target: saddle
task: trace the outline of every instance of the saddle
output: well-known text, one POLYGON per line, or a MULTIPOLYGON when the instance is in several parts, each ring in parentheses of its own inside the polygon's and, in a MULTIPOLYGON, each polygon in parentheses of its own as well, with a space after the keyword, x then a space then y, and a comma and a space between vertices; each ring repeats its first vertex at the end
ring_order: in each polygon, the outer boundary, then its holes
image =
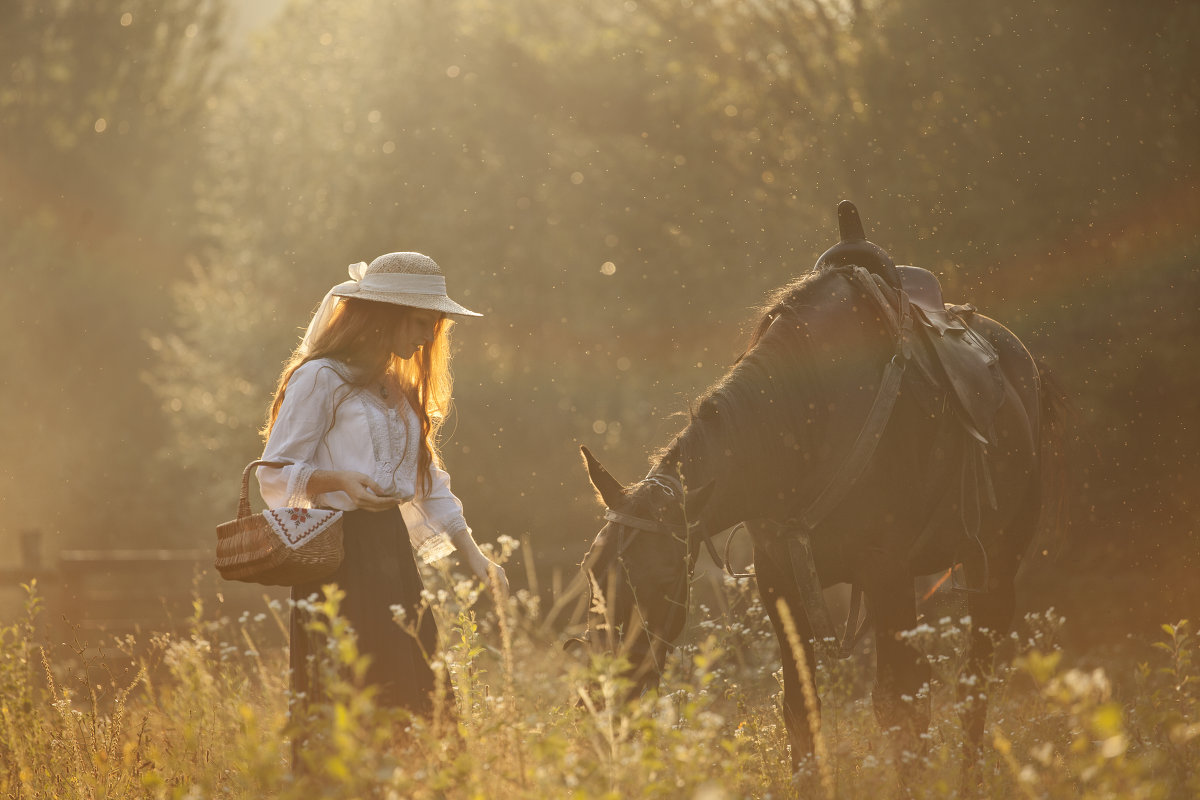
POLYGON ((919 366, 939 384, 944 384, 955 400, 954 407, 965 430, 981 444, 991 444, 994 437, 993 421, 1004 400, 1003 376, 1000 370, 998 353, 990 342, 971 328, 968 324, 976 309, 970 305, 952 305, 944 303, 941 288, 936 276, 927 270, 910 266, 896 266, 901 288, 908 296, 918 325, 914 327, 928 347, 914 350, 919 366))
MULTIPOLYGON (((991 444, 993 419, 1003 401, 1003 380, 997 352, 990 342, 971 328, 969 322, 976 309, 970 305, 949 305, 944 303, 940 285, 935 275, 927 270, 910 266, 897 266, 885 250, 867 239, 857 208, 848 200, 838 205, 840 241, 821 255, 814 266, 814 271, 861 268, 875 277, 893 312, 899 317, 903 317, 904 294, 916 323, 913 328, 925 346, 913 346, 913 360, 933 388, 946 388, 955 400, 954 406, 965 430, 981 444, 991 444)), ((874 293, 871 287, 863 287, 869 293, 874 293)))
MULTIPOLYGON (((979 537, 984 502, 997 507, 985 448, 995 439, 994 420, 1004 400, 1004 380, 995 346, 971 327, 974 306, 945 304, 938 278, 925 269, 896 265, 884 250, 867 240, 856 207, 846 200, 837 207, 841 240, 818 258, 814 271, 844 270, 856 286, 877 304, 896 342, 896 355, 885 368, 878 394, 859 436, 843 463, 834 471, 827 486, 797 519, 809 531, 845 496, 871 458, 899 393, 906 387, 927 404, 949 397, 964 438, 958 505, 964 536, 956 561, 962 565, 963 581, 955 575, 954 587, 971 591, 986 591, 988 580, 987 552, 979 537), (905 375, 904 365, 912 365, 921 376, 905 375)), ((944 426, 936 439, 952 434, 950 426, 944 426)), ((801 564, 812 560, 799 557, 801 564)), ((925 531, 919 541, 933 531, 925 531)))

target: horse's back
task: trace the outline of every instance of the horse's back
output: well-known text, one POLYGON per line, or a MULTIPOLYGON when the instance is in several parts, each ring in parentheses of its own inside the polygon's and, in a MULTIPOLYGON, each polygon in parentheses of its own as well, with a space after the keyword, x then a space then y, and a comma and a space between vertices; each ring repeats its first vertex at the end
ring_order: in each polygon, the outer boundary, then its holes
MULTIPOLYGON (((975 312, 968 321, 969 326, 977 333, 988 340, 996 350, 999 358, 999 366, 1005 381, 1005 399, 997 414, 996 423, 998 427, 1015 427, 1023 431, 1024 448, 1032 457, 1036 457, 1039 439, 1041 399, 1041 382, 1036 361, 1020 339, 1009 329, 997 320, 975 312)), ((1008 430, 1007 435, 1012 436, 1016 431, 1008 430)), ((1002 430, 997 430, 998 437, 1002 430)))

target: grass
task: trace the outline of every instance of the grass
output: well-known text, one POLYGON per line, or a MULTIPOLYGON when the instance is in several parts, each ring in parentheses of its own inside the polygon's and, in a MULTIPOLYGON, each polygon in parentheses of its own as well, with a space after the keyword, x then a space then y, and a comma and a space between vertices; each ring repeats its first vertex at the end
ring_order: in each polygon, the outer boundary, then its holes
MULTIPOLYGON (((617 658, 575 658, 561 651, 535 597, 521 591, 502 608, 484 611, 480 585, 446 571, 428 576, 443 647, 432 662, 452 710, 425 721, 375 706, 373 694, 355 686, 364 664, 353 636, 337 618, 337 593, 316 608, 332 635, 331 699, 307 722, 328 733, 305 751, 305 770, 292 771, 286 649, 275 644, 286 629, 286 605, 265 603, 261 612, 230 619, 197 603, 186 633, 110 639, 100 650, 79 644, 54 648, 38 643, 40 599, 31 585, 25 618, 0 629, 0 796, 19 798, 523 798, 946 797, 958 795, 961 733, 954 693, 967 626, 951 615, 925 620, 906 636, 930 658, 934 719, 918 753, 898 752, 874 721, 869 700, 870 658, 819 663, 814 680, 822 699, 821 758, 792 775, 779 702, 781 676, 776 643, 760 603, 747 582, 727 579, 717 596, 718 614, 696 605, 688 633, 670 661, 661 689, 621 705, 623 663, 617 658)), ((1196 637, 1188 620, 1163 626, 1123 681, 1101 668, 1071 666, 1057 641, 1065 620, 1050 610, 1027 616, 1002 646, 997 669, 982 687, 992 702, 978 789, 986 797, 1194 798, 1200 795, 1200 697, 1196 637)))

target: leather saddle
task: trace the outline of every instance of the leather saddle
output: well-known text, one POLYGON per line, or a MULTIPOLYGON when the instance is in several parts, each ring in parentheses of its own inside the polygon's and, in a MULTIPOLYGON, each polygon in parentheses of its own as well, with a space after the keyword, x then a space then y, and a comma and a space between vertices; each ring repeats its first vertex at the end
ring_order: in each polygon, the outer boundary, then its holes
MULTIPOLYGON (((890 290, 903 290, 909 298, 919 337, 926 345, 913 347, 914 361, 932 387, 949 389, 959 418, 968 434, 982 444, 991 444, 993 420, 1004 399, 1003 375, 1000 370, 998 353, 989 341, 970 327, 970 320, 975 312, 973 305, 945 305, 937 277, 927 270, 910 266, 897 266, 885 250, 867 239, 857 208, 850 201, 842 201, 838 207, 840 241, 821 255, 814 266, 816 271, 842 267, 858 266, 877 276, 890 290)), ((899 308, 898 297, 889 297, 894 308, 899 308)))
MULTIPOLYGON (((988 581, 987 552, 979 537, 983 503, 997 507, 985 448, 995 440, 994 419, 1004 400, 1004 381, 997 350, 989 340, 970 326, 976 310, 972 305, 946 305, 937 276, 921 268, 896 265, 887 252, 867 239, 856 207, 847 200, 838 205, 840 241, 820 256, 813 270, 840 269, 859 270, 869 274, 864 289, 895 314, 892 325, 898 338, 898 350, 915 369, 903 373, 897 393, 906 387, 931 409, 942 406, 948 396, 968 443, 963 449, 958 508, 964 537, 954 559, 962 565, 963 581, 955 575, 954 588, 986 592, 988 581)), ((870 447, 864 456, 855 445, 855 463, 870 457, 870 447)), ((838 484, 843 491, 853 477, 838 484)), ((891 367, 884 371, 885 384, 891 367)))
POLYGON ((972 329, 969 323, 976 310, 972 305, 952 305, 944 303, 941 288, 936 276, 927 270, 910 266, 897 266, 901 287, 909 297, 917 324, 914 328, 927 345, 928 359, 935 364, 920 364, 926 372, 932 372, 938 382, 944 382, 954 398, 954 405, 964 429, 980 443, 991 444, 994 437, 993 420, 1004 399, 1004 384, 997 351, 987 339, 972 329))

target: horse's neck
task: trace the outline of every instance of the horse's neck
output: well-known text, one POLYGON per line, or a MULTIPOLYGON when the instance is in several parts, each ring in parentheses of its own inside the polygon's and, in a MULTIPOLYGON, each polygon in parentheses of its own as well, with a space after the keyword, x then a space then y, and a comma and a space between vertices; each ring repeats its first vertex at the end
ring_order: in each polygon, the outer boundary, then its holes
POLYGON ((660 462, 660 470, 678 471, 687 486, 695 488, 715 479, 715 492, 699 516, 710 535, 747 519, 782 518, 793 512, 815 487, 807 485, 819 479, 821 467, 802 465, 797 453, 816 454, 822 451, 828 432, 820 422, 832 412, 830 392, 844 403, 865 380, 865 374, 848 374, 844 368, 830 369, 830 358, 816 352, 826 344, 826 337, 837 336, 838 346, 852 352, 869 352, 871 338, 857 322, 844 315, 856 312, 853 290, 836 274, 810 280, 802 297, 793 298, 788 308, 755 335, 753 347, 711 392, 700 400, 700 409, 660 462))
POLYGON ((748 499, 743 492, 737 491, 726 466, 730 465, 730 459, 717 457, 707 452, 723 439, 719 433, 711 429, 714 424, 711 420, 693 420, 677 438, 676 442, 663 458, 659 460, 653 471, 678 476, 688 493, 715 481, 714 491, 696 519, 688 522, 701 522, 701 528, 710 536, 745 520, 748 499), (697 426, 709 426, 705 431, 697 426))

